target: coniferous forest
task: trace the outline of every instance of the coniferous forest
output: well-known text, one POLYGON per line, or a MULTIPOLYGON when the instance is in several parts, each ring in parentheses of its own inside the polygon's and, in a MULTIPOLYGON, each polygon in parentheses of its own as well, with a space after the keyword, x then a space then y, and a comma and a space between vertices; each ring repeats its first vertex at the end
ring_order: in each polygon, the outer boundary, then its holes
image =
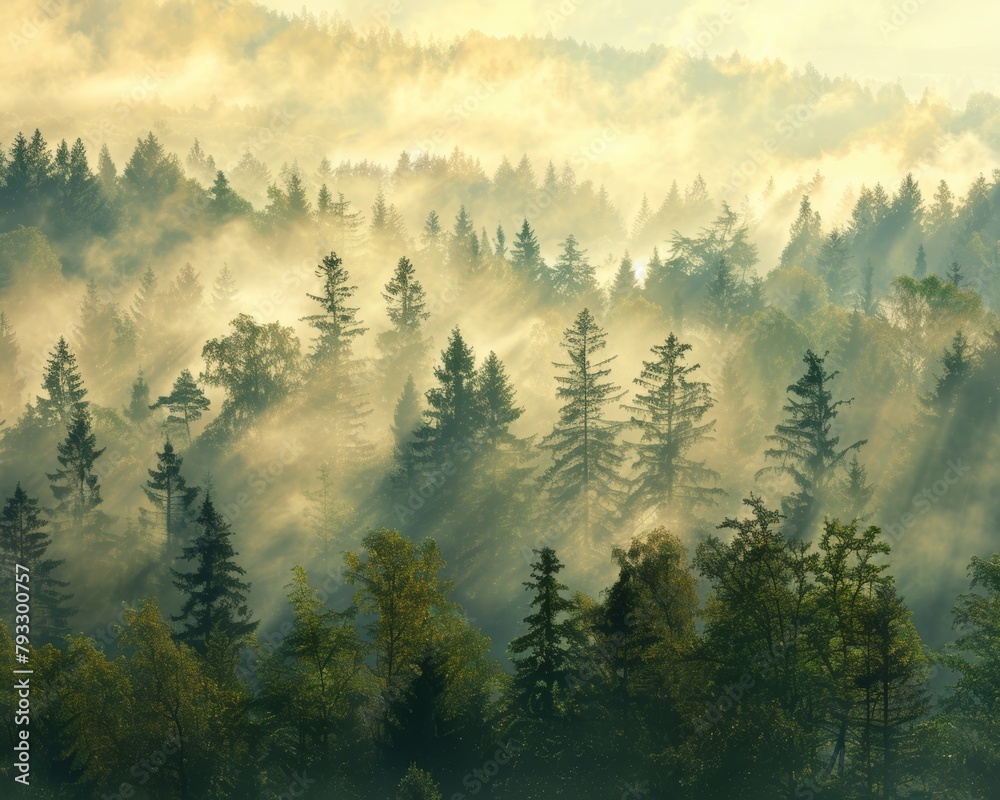
POLYGON ((86 2, 13 13, 0 126, 0 653, 1 797, 181 800, 564 798, 995 800, 1000 792, 1000 98, 971 89, 961 102, 766 59, 710 55, 674 41, 639 49, 585 44, 563 35, 404 37, 397 3, 358 19, 239 2, 86 2))

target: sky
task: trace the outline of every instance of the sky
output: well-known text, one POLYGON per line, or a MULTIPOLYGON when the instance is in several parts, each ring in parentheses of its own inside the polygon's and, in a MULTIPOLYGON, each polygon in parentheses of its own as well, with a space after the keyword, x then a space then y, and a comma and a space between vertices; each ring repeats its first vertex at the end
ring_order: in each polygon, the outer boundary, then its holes
POLYGON ((1000 91, 1000 62, 995 55, 995 31, 1000 29, 1000 6, 988 2, 945 3, 940 0, 801 2, 782 0, 688 0, 666 3, 627 3, 620 0, 549 0, 539 3, 526 0, 370 0, 267 0, 266 4, 283 11, 337 12, 364 30, 386 26, 425 38, 451 39, 475 28, 491 35, 547 34, 639 50, 653 44, 679 45, 699 54, 728 55, 736 50, 755 59, 776 57, 797 68, 811 62, 823 73, 884 82, 900 82, 910 95, 918 97, 928 85, 954 103, 962 103, 972 91, 1000 91))

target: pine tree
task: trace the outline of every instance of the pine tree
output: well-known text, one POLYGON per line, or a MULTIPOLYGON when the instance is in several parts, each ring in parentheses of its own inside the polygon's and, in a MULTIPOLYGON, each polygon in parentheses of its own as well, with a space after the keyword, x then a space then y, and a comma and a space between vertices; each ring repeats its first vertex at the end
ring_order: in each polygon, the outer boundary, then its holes
POLYGON ((169 395, 159 397, 156 403, 149 406, 151 411, 165 406, 170 413, 166 421, 168 428, 183 426, 185 438, 189 446, 192 440, 190 427, 192 423, 197 421, 210 406, 210 401, 198 385, 190 371, 185 368, 175 382, 169 395))
POLYGON ((152 267, 147 266, 140 278, 139 288, 135 296, 131 310, 132 315, 139 330, 142 345, 147 353, 151 348, 151 344, 159 342, 159 308, 158 279, 152 267))
POLYGON ((958 261, 953 261, 949 267, 947 274, 947 279, 949 283, 957 288, 961 288, 964 281, 964 275, 962 272, 961 266, 958 261))
POLYGON ((914 279, 921 280, 927 276, 927 264, 926 253, 922 242, 918 247, 913 274, 914 279))
POLYGON ((639 296, 639 286, 635 272, 634 263, 628 251, 626 251, 620 263, 608 292, 608 305, 610 309, 615 309, 627 304, 639 296))
POLYGON ((211 301, 213 310, 216 314, 226 318, 234 308, 239 294, 233 272, 225 263, 218 274, 214 283, 211 301))
POLYGON ((387 304, 387 313, 393 328, 377 337, 379 346, 390 361, 389 372, 394 373, 397 365, 405 363, 410 370, 418 367, 425 354, 427 343, 422 334, 423 324, 430 316, 426 309, 426 294, 420 282, 416 279, 414 267, 406 257, 399 260, 392 279, 385 285, 382 295, 387 304))
POLYGON ((541 256, 540 247, 537 239, 527 220, 525 219, 520 230, 516 236, 511 252, 511 263, 517 272, 524 278, 546 288, 548 284, 547 279, 548 268, 541 256))
POLYGON ((200 491, 199 487, 188 487, 184 478, 181 474, 182 458, 176 454, 168 437, 164 443, 163 450, 157 454, 157 468, 148 470, 149 477, 143 489, 150 502, 159 510, 163 518, 163 527, 168 551, 182 535, 186 527, 191 507, 200 491))
POLYGON ((647 508, 677 512, 701 504, 714 504, 722 489, 706 487, 705 482, 718 480, 719 473, 690 458, 689 451, 710 438, 715 422, 703 420, 714 404, 707 383, 690 379, 701 365, 685 363, 686 355, 691 349, 691 344, 681 343, 672 332, 664 344, 652 347, 656 360, 643 362, 642 375, 634 381, 642 393, 636 393, 633 405, 625 407, 632 413, 631 425, 641 431, 641 439, 635 446, 638 458, 632 466, 637 472, 631 499, 640 514, 647 508))
POLYGON ((172 571, 174 584, 185 596, 179 615, 171 617, 173 621, 181 623, 180 639, 204 655, 219 636, 225 646, 236 647, 258 628, 246 603, 250 585, 242 579, 246 571, 236 563, 235 558, 238 554, 233 548, 231 527, 216 510, 210 496, 206 495, 196 522, 201 526, 201 532, 191 545, 185 546, 178 559, 193 563, 193 570, 189 572, 172 571))
POLYGON ((232 188, 228 179, 222 170, 218 170, 215 174, 213 184, 208 191, 209 199, 208 210, 218 223, 242 216, 248 216, 253 210, 252 204, 241 196, 232 188))
POLYGON ((357 287, 349 285, 350 278, 341 258, 332 251, 316 269, 316 275, 323 280, 323 291, 321 295, 306 294, 309 298, 319 303, 324 313, 304 317, 303 321, 307 322, 319 333, 314 342, 312 357, 314 361, 320 363, 326 360, 340 363, 350 358, 354 339, 367 331, 357 317, 358 308, 349 306, 357 287))
POLYGON ((375 245, 388 249, 398 249, 406 246, 406 235, 405 226, 401 216, 394 206, 386 202, 384 193, 380 188, 372 208, 372 215, 369 230, 370 235, 375 245))
POLYGON ((946 415, 954 411, 960 392, 973 370, 974 364, 970 344, 960 329, 956 334, 950 347, 946 348, 941 361, 942 373, 937 377, 934 390, 922 400, 925 407, 931 414, 946 415))
POLYGON ((75 355, 70 350, 64 338, 61 336, 47 362, 43 382, 43 388, 49 396, 36 398, 36 410, 46 424, 64 426, 69 425, 78 411, 86 408, 89 403, 83 399, 87 393, 78 369, 75 355))
POLYGON ((849 240, 840 227, 835 227, 824 239, 818 255, 817 261, 820 275, 826 282, 832 297, 836 300, 842 300, 847 294, 849 290, 849 264, 852 257, 849 251, 849 240))
POLYGON ((334 547, 337 541, 337 535, 349 512, 347 505, 338 498, 329 463, 322 463, 317 470, 318 489, 304 493, 311 506, 307 511, 307 519, 321 559, 324 575, 333 575, 333 564, 331 558, 334 554, 334 547))
POLYGON ((503 229, 502 225, 498 225, 495 238, 493 242, 494 248, 494 254, 501 259, 505 259, 508 251, 506 244, 506 235, 503 229))
POLYGON ((419 398, 412 375, 408 375, 401 394, 395 405, 391 430, 393 437, 395 469, 392 475, 392 481, 399 488, 410 488, 416 473, 416 464, 413 445, 416 440, 415 433, 421 422, 419 398))
POLYGON ((325 182, 321 186, 317 195, 317 206, 316 210, 317 218, 322 220, 329 215, 333 205, 333 200, 332 196, 325 182))
POLYGON ((177 304, 175 307, 193 310, 200 306, 203 298, 203 287, 199 276, 190 263, 185 263, 170 287, 169 294, 172 301, 177 304))
POLYGON ((474 444, 481 427, 481 410, 476 387, 475 355, 464 339, 459 329, 455 328, 450 335, 447 348, 441 353, 441 364, 433 370, 439 385, 426 392, 428 407, 424 412, 424 421, 415 433, 414 451, 425 470, 439 470, 455 462, 455 456, 466 456, 474 444))
POLYGON ((145 382, 142 370, 140 369, 136 378, 131 387, 129 404, 125 409, 125 414, 130 421, 136 424, 142 423, 148 417, 150 409, 150 402, 149 404, 150 393, 149 386, 145 382))
POLYGON ((545 720, 557 717, 559 694, 557 688, 572 672, 571 657, 576 639, 575 626, 571 614, 575 609, 575 603, 560 594, 568 589, 557 577, 563 566, 552 548, 545 547, 533 551, 537 559, 532 565, 531 579, 523 584, 533 594, 530 606, 535 611, 524 619, 529 631, 512 640, 508 646, 515 668, 514 685, 519 696, 521 706, 532 716, 545 720))
POLYGON ((586 251, 579 249, 577 241, 571 233, 562 244, 562 253, 549 275, 552 288, 556 296, 565 302, 572 303, 582 299, 596 288, 595 272, 586 255, 586 251))
POLYGON ((471 217, 462 204, 457 215, 453 230, 449 238, 448 255, 448 262, 453 267, 461 267, 474 270, 478 268, 478 241, 474 229, 474 225, 471 217))
MULTIPOLYGON (((52 540, 45 529, 49 523, 42 518, 37 499, 29 498, 18 482, 13 496, 8 498, 0 516, 0 552, 3 556, 3 573, 8 584, 13 587, 14 565, 27 567, 30 581, 33 637, 31 641, 40 644, 68 631, 68 619, 74 612, 65 605, 72 597, 62 591, 69 584, 54 577, 53 573, 65 561, 45 557, 52 540)), ((4 620, 12 623, 14 619, 13 590, 4 594, 2 608, 4 620)))
POLYGON ((432 210, 429 214, 424 224, 423 231, 421 235, 421 242, 424 250, 429 258, 434 261, 440 260, 444 252, 445 233, 440 221, 439 217, 436 211, 432 210))
POLYGON ((47 473, 55 497, 59 502, 54 512, 68 515, 78 524, 83 523, 102 501, 98 476, 94 469, 96 461, 105 452, 105 448, 97 449, 96 435, 92 432, 90 411, 84 407, 76 409, 69 424, 64 442, 59 444, 57 459, 62 468, 53 473, 47 473))
POLYGON ((863 513, 868 506, 874 494, 875 487, 868 482, 868 470, 860 463, 857 453, 853 453, 839 488, 845 513, 844 518, 851 520, 865 520, 863 513))
POLYGON ((106 143, 103 143, 98 158, 98 178, 102 192, 107 199, 111 200, 115 198, 117 194, 118 182, 117 169, 111 157, 106 143))
POLYGON ((646 193, 643 193, 642 201, 632 228, 631 236, 633 240, 638 240, 644 237, 647 232, 647 228, 650 222, 653 218, 653 212, 646 193))
POLYGON ((800 203, 799 214, 792 226, 789 240, 782 252, 780 260, 780 268, 786 268, 797 266, 810 270, 813 269, 820 251, 822 239, 822 233, 820 216, 818 212, 813 211, 808 195, 804 195, 800 203))
POLYGON ((605 528, 623 499, 623 482, 618 473, 625 456, 617 438, 625 423, 605 419, 606 408, 622 398, 620 387, 605 379, 610 375, 609 365, 616 356, 596 361, 595 357, 606 345, 606 334, 596 323, 588 309, 584 309, 564 335, 564 346, 569 356, 569 362, 554 365, 567 373, 557 377, 557 397, 565 402, 559 413, 559 420, 551 433, 542 440, 542 447, 552 452, 553 462, 543 475, 543 485, 553 503, 553 512, 580 524, 583 536, 588 543, 593 526, 605 528))
POLYGON ((853 400, 834 401, 830 385, 839 372, 827 372, 824 366, 825 355, 819 356, 809 349, 803 359, 807 371, 796 383, 786 387, 789 396, 783 409, 787 416, 766 439, 774 445, 764 452, 766 459, 779 461, 780 465, 762 468, 757 475, 772 472, 790 475, 798 491, 786 501, 786 514, 793 528, 801 533, 812 520, 834 475, 835 468, 843 462, 847 454, 858 450, 868 440, 859 440, 845 448, 838 449, 840 437, 832 435, 833 424, 842 406, 849 406, 853 400))
POLYGON ((862 310, 866 316, 877 316, 879 309, 879 303, 874 294, 874 266, 871 258, 868 258, 861 274, 862 280, 860 300, 862 310))

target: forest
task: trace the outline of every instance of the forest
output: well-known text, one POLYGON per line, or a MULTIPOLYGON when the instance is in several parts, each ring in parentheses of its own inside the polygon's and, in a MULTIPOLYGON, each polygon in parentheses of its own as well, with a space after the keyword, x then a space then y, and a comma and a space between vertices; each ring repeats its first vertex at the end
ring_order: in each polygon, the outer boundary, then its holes
MULTIPOLYGON (((341 140, 317 103, 279 116, 256 107, 166 109, 155 96, 135 101, 105 130, 37 113, 37 125, 0 119, 0 564, 0 663, 9 677, 30 666, 30 714, 13 679, 0 684, 0 736, 9 755, 30 740, 30 787, 16 785, 17 756, 0 761, 3 796, 180 800, 311 798, 421 800, 580 798, 994 800, 1000 791, 1000 439, 1000 157, 991 147, 1000 99, 976 94, 962 113, 809 71, 683 56, 687 78, 727 97, 733 81, 776 80, 778 100, 740 118, 748 130, 793 141, 746 168, 720 158, 616 178, 620 144, 653 121, 598 113, 585 150, 550 143, 525 153, 447 146, 415 128, 392 162, 345 146, 365 123, 345 113, 341 140), (885 126, 935 117, 937 144, 866 170, 855 162, 809 160, 868 125, 885 126), (802 87, 850 106, 832 129, 802 87), (975 138, 975 170, 941 167, 975 138)), ((505 92, 503 79, 458 67, 470 42, 422 46, 306 16, 290 18, 238 5, 227 19, 262 50, 274 30, 298 43, 326 38, 369 66, 453 72, 476 85, 467 114, 505 92)), ((594 83, 676 61, 678 53, 593 50, 550 39, 482 40, 484 52, 519 46, 541 65, 580 58, 594 83)), ((158 24, 201 30, 194 5, 157 4, 158 24)), ((114 60, 82 18, 71 41, 93 43, 93 70, 114 60)))

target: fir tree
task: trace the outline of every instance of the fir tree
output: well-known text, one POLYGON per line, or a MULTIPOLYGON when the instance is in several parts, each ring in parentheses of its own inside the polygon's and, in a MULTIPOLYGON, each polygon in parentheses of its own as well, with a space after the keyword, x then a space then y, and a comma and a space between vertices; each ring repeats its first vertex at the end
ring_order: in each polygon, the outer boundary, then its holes
POLYGON ((196 522, 201 528, 201 532, 191 545, 184 547, 179 559, 194 564, 190 572, 171 571, 174 577, 174 586, 185 595, 180 613, 171 620, 181 623, 180 639, 204 655, 216 638, 220 637, 225 645, 233 647, 246 640, 255 630, 258 624, 253 619, 246 600, 250 585, 242 579, 246 571, 236 563, 235 558, 238 554, 233 548, 231 527, 216 510, 210 496, 206 495, 196 522))
POLYGON ((394 449, 393 454, 396 467, 392 476, 393 483, 399 488, 409 488, 414 480, 416 469, 413 445, 416 441, 415 433, 421 421, 419 398, 412 375, 408 375, 400 396, 395 404, 391 429, 394 449))
POLYGON ((548 285, 547 278, 548 269, 541 255, 539 243, 527 220, 525 219, 520 230, 516 236, 511 252, 511 263, 515 269, 522 277, 545 287, 548 285))
POLYGON ((576 238, 571 233, 562 244, 563 250, 556 264, 548 275, 552 288, 556 296, 565 302, 573 303, 584 297, 595 289, 595 272, 586 255, 586 251, 579 249, 576 238))
POLYGON ((927 276, 927 264, 926 253, 922 242, 918 247, 913 274, 913 277, 920 281, 927 276))
POLYGON ((820 276, 824 278, 830 290, 831 297, 837 300, 844 299, 849 289, 849 275, 848 271, 851 258, 849 251, 849 239, 839 227, 835 227, 823 240, 817 259, 820 276))
POLYGON ((64 338, 61 336, 47 362, 43 379, 43 387, 48 397, 36 397, 36 410, 44 422, 49 425, 69 425, 78 411, 86 408, 89 403, 83 399, 87 393, 78 369, 75 355, 71 351, 64 338))
POLYGON ((157 462, 156 469, 148 469, 149 478, 142 490, 161 515, 168 551, 184 532, 190 513, 190 509, 200 491, 199 487, 188 487, 184 478, 181 474, 182 458, 176 454, 168 437, 161 452, 157 454, 157 462))
MULTIPOLYGON (((14 566, 19 565, 27 568, 30 581, 32 626, 37 635, 31 641, 40 644, 68 631, 68 619, 74 612, 65 605, 72 597, 62 591, 69 583, 56 578, 53 573, 64 561, 46 557, 52 539, 45 530, 49 523, 42 518, 37 499, 29 498, 18 482, 13 496, 8 498, 0 516, 0 552, 3 556, 3 572, 10 587, 14 586, 14 566)), ((5 593, 2 607, 4 621, 14 622, 13 590, 5 593)))
POLYGON ((208 211, 219 223, 241 216, 248 216, 253 210, 252 204, 237 193, 231 186, 228 179, 222 170, 218 170, 215 174, 213 184, 208 191, 209 198, 208 211))
POLYGON ((506 243, 506 235, 503 229, 502 225, 498 225, 495 238, 493 242, 494 248, 494 254, 498 257, 502 259, 506 258, 508 250, 506 243))
POLYGON ((628 251, 626 251, 620 263, 608 292, 608 302, 609 308, 614 309, 626 304, 639 297, 639 286, 635 272, 634 263, 628 251))
POLYGON ((818 212, 813 211, 809 198, 806 194, 801 201, 798 216, 791 228, 789 241, 782 252, 780 260, 780 268, 799 266, 809 270, 813 269, 820 251, 822 240, 821 220, 818 212))
POLYGON ((625 456, 617 438, 625 423, 606 420, 606 408, 622 398, 620 387, 605 379, 610 375, 609 365, 615 357, 597 360, 596 356, 606 345, 606 334, 596 323, 588 309, 584 309, 564 335, 564 345, 570 361, 554 365, 567 373, 557 377, 557 397, 565 402, 559 413, 559 420, 551 433, 542 440, 542 447, 552 452, 553 462, 543 475, 543 483, 554 506, 554 512, 578 522, 588 542, 593 526, 605 527, 623 500, 623 482, 618 473, 625 456))
POLYGON ((48 473, 52 491, 58 503, 55 512, 69 516, 79 525, 102 503, 98 474, 94 471, 95 463, 106 450, 96 448, 97 440, 91 426, 91 416, 87 407, 76 408, 68 427, 65 440, 57 446, 58 454, 57 459, 62 468, 53 473, 48 473))
POLYGON ((449 264, 453 267, 459 266, 475 270, 478 266, 479 249, 472 219, 466 210, 463 204, 457 215, 453 230, 449 238, 448 257, 449 264))
POLYGON ((925 408, 933 414, 944 415, 954 410, 962 388, 966 383, 974 367, 973 357, 970 345, 961 329, 956 334, 950 347, 946 349, 941 360, 942 372, 937 378, 934 389, 923 401, 925 408))
POLYGON ((155 403, 149 406, 151 411, 165 406, 170 413, 166 421, 168 427, 183 427, 185 438, 189 445, 192 441, 190 424, 196 422, 210 406, 210 401, 198 385, 190 371, 185 368, 175 382, 169 395, 159 397, 155 403))
POLYGON ((149 400, 150 396, 149 385, 145 382, 142 370, 140 369, 136 378, 131 387, 129 404, 125 409, 125 413, 128 419, 137 425, 142 422, 149 416, 150 406, 149 400))
POLYGON ((512 640, 508 646, 515 668, 514 684, 522 705, 532 716, 542 719, 552 719, 557 715, 559 694, 557 688, 572 672, 571 658, 576 637, 575 626, 571 614, 575 609, 574 602, 561 596, 568 588, 558 580, 558 574, 564 567, 552 548, 545 547, 533 551, 537 559, 532 565, 531 579, 523 584, 533 595, 530 606, 534 611, 524 619, 529 631, 512 640))
POLYGON ((431 259, 436 261, 441 258, 444 252, 444 248, 445 234, 438 215, 436 211, 432 210, 429 214, 424 224, 423 231, 421 235, 421 242, 424 250, 431 259))
POLYGON ((634 381, 641 391, 635 395, 633 406, 625 406, 633 415, 630 423, 641 432, 641 439, 635 446, 638 458, 632 467, 637 471, 632 497, 640 513, 648 508, 676 511, 700 504, 713 504, 723 490, 706 486, 706 482, 718 480, 718 473, 690 457, 689 451, 703 441, 709 441, 715 421, 704 422, 704 418, 714 405, 707 383, 690 379, 701 365, 685 363, 686 355, 691 349, 691 344, 682 343, 671 333, 664 344, 651 348, 656 360, 643 362, 642 375, 634 381))
POLYGON ((415 433, 414 451, 426 469, 435 470, 454 463, 456 456, 466 457, 474 445, 481 423, 481 410, 475 380, 476 373, 474 352, 466 343, 459 329, 455 328, 450 335, 447 348, 441 353, 441 364, 433 370, 439 385, 426 392, 428 407, 424 412, 424 421, 415 433))
POLYGON ((952 261, 946 276, 949 283, 957 288, 961 288, 964 281, 964 275, 961 266, 958 261, 952 261))
POLYGON ((786 501, 786 515, 794 529, 803 532, 817 510, 816 505, 820 501, 834 476, 835 468, 843 462, 848 453, 859 450, 868 440, 859 440, 842 449, 838 448, 840 437, 832 435, 832 427, 841 407, 850 405, 852 400, 834 401, 830 385, 838 373, 826 371, 824 364, 825 355, 819 356, 809 349, 803 359, 807 371, 798 381, 787 388, 789 396, 783 409, 787 416, 766 439, 774 445, 764 452, 766 459, 780 461, 779 465, 763 468, 757 475, 772 472, 790 475, 798 491, 786 501))
POLYGON ((230 312, 234 309, 239 294, 233 272, 225 263, 219 272, 213 285, 212 299, 212 308, 215 313, 224 317, 228 317, 230 312))
POLYGON ((316 275, 323 280, 323 291, 321 295, 306 294, 309 298, 319 303, 324 313, 303 317, 319 334, 314 341, 312 357, 315 362, 331 361, 340 362, 350 358, 354 339, 367 331, 357 317, 358 308, 349 306, 357 287, 349 284, 350 278, 341 258, 331 251, 317 268, 316 275))

